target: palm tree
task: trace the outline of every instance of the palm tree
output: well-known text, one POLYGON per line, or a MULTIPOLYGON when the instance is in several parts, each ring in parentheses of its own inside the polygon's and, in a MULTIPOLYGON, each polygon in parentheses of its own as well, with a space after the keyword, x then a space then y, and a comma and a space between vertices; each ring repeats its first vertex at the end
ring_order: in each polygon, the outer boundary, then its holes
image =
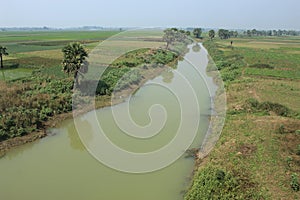
POLYGON ((84 64, 85 66, 87 62, 85 61, 88 55, 84 48, 80 43, 76 42, 77 43, 71 43, 66 46, 62 49, 63 55, 64 53, 64 58, 62 63, 63 67, 63 71, 69 75, 70 73, 74 73, 75 85, 76 86, 80 85, 79 84, 78 80, 78 76, 77 76, 80 71, 80 69, 84 64))
POLYGON ((5 56, 9 55, 7 51, 7 48, 5 47, 0 46, 0 56, 1 64, 1 68, 3 68, 3 56, 5 56))
POLYGON ((215 36, 215 31, 214 30, 210 30, 209 33, 209 38, 212 40, 215 36))

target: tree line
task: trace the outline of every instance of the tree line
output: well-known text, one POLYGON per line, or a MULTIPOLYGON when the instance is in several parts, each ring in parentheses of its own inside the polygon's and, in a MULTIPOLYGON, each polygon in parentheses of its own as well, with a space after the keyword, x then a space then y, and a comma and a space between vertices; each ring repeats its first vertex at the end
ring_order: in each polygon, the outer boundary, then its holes
POLYGON ((300 35, 300 31, 290 30, 280 30, 282 29, 276 30, 259 30, 254 29, 250 30, 247 30, 243 31, 243 35, 251 37, 254 36, 298 36, 300 35))

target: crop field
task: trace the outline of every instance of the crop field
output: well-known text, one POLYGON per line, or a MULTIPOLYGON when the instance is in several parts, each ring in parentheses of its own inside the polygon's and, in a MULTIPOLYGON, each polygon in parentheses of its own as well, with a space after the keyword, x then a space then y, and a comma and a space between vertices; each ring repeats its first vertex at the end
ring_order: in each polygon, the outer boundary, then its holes
POLYGON ((116 31, 77 31, 79 32, 71 31, 52 31, 46 32, 0 32, 0 44, 8 48, 9 56, 4 56, 4 64, 5 70, 2 70, 0 80, 13 80, 30 76, 32 71, 38 69, 45 73, 54 74, 61 74, 57 77, 63 77, 62 72, 57 72, 62 60, 62 53, 61 51, 62 47, 71 42, 78 41, 84 45, 88 51, 89 51, 98 45, 102 41, 113 35, 119 33, 116 31))

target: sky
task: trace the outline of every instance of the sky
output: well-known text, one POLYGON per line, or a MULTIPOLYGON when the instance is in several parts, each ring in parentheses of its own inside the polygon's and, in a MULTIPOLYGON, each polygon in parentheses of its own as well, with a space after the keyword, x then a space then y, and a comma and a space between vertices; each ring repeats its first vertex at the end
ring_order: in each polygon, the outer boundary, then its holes
POLYGON ((11 0, 1 1, 1 14, 0 27, 40 27, 44 26, 61 28, 66 27, 94 26, 113 27, 189 27, 216 28, 241 29, 289 29, 300 30, 300 0, 11 0))

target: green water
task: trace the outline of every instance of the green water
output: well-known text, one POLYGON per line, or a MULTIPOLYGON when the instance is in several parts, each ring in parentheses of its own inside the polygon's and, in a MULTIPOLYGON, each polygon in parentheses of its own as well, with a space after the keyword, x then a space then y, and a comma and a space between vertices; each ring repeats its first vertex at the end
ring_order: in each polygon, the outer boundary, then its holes
MULTIPOLYGON (((80 200, 84 199, 93 200, 178 200, 183 199, 183 192, 189 185, 194 163, 192 158, 181 157, 174 163, 160 170, 154 172, 138 174, 126 173, 109 168, 90 155, 80 141, 73 120, 67 120, 51 131, 53 135, 33 143, 21 146, 7 153, 0 161, 0 200, 54 200, 80 200)), ((149 108, 154 104, 163 105, 167 114, 165 124, 158 134, 146 140, 131 137, 125 134, 117 127, 112 115, 110 107, 97 110, 97 118, 111 141, 122 148, 134 152, 144 152, 153 151, 162 147, 174 137, 180 123, 180 115, 179 102, 172 93, 156 85, 147 84, 132 96, 129 105, 132 117, 139 126, 149 125, 150 119, 148 113, 149 108)), ((197 135, 191 147, 200 147, 205 136, 209 121, 207 116, 210 110, 210 104, 209 92, 206 88, 205 84, 193 66, 184 60, 178 63, 178 68, 172 72, 166 73, 154 80, 156 81, 172 85, 176 87, 181 87, 176 71, 184 75, 192 86, 200 106, 201 115, 196 115, 192 112, 187 113, 188 121, 193 124, 199 121, 197 135)), ((90 134, 91 127, 88 121, 93 116, 89 113, 80 117, 77 125, 86 131, 86 135, 92 142, 93 138, 90 134)), ((198 66, 204 73, 207 62, 206 53, 202 51, 197 53, 190 51, 185 58, 192 60, 197 57, 201 58, 198 66)), ((125 107, 126 102, 115 106, 121 113, 126 111, 125 107)), ((154 115, 155 119, 163 118, 163 115, 154 115)))

